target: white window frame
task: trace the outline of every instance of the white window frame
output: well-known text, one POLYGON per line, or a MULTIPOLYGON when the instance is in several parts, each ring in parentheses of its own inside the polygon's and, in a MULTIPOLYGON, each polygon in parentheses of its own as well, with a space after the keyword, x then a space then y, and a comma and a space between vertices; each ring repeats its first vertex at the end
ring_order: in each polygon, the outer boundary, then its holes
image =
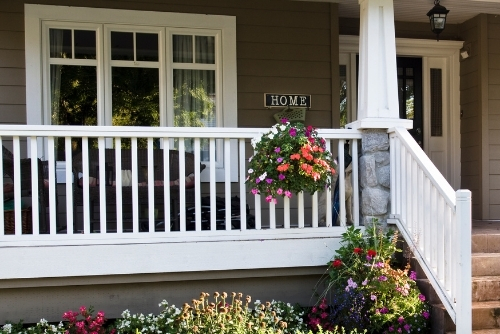
MULTIPOLYGON (((77 29, 81 27, 77 24, 84 22, 86 27, 101 25, 105 30, 114 25, 118 27, 125 25, 133 26, 135 31, 140 31, 141 27, 158 27, 164 29, 167 41, 163 43, 162 37, 158 48, 164 48, 160 53, 160 86, 167 87, 169 91, 160 93, 160 113, 173 105, 166 96, 171 94, 172 86, 166 81, 171 80, 171 75, 167 75, 173 68, 168 50, 172 33, 194 33, 204 36, 204 31, 216 31, 216 49, 220 52, 216 56, 217 118, 218 127, 237 127, 237 86, 236 45, 236 18, 232 16, 176 13, 112 9, 25 4, 25 42, 26 64, 26 92, 27 124, 32 125, 49 124, 50 116, 48 74, 48 46, 44 41, 48 35, 47 21, 51 26, 65 27, 77 29), (167 59, 162 59, 164 54, 167 59)), ((109 35, 109 30, 97 34, 97 62, 98 80, 97 84, 98 106, 98 125, 107 124, 110 120, 110 115, 105 115, 104 110, 112 105, 105 98, 109 83, 103 61, 109 55, 103 54, 103 48, 99 47, 109 35)), ((160 126, 165 126, 170 123, 171 112, 161 118, 160 126)), ((221 159, 217 164, 217 181, 224 173, 221 159)), ((237 180, 237 166, 231 166, 231 179, 237 180)), ((201 181, 208 181, 209 171, 201 174, 201 181)))

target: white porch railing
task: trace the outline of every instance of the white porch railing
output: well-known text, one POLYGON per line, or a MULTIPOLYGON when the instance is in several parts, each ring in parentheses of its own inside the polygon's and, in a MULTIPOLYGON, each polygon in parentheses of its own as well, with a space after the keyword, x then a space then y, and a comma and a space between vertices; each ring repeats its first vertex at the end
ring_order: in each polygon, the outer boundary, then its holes
POLYGON ((472 326, 471 310, 472 306, 471 273, 471 193, 467 190, 454 190, 410 135, 406 129, 390 129, 391 171, 391 219, 398 227, 452 319, 455 323, 457 333, 470 333, 472 326))
MULTIPOLYGON (((88 242, 89 238, 114 244, 123 239, 137 238, 144 240, 151 237, 175 240, 207 240, 249 238, 278 237, 285 232, 303 237, 320 233, 324 236, 342 233, 332 225, 332 191, 327 192, 320 202, 317 193, 312 196, 301 194, 296 198, 281 200, 277 205, 267 203, 258 196, 251 195, 245 183, 247 159, 253 154, 249 140, 268 129, 222 128, 180 128, 42 126, 0 125, 0 143, 12 150, 14 157, 14 175, 21 175, 21 157, 38 157, 46 161, 45 174, 45 185, 49 198, 47 210, 47 223, 43 226, 39 212, 44 204, 35 195, 30 198, 32 232, 23 234, 22 195, 22 179, 14 177, 14 199, 15 231, 13 235, 4 234, 4 216, 0 215, 0 245, 15 246, 17 241, 21 244, 51 241, 62 242, 66 240, 88 242), (146 175, 154 175, 153 155, 155 146, 163 148, 164 165, 168 166, 168 149, 185 151, 185 139, 191 140, 195 163, 194 203, 188 203, 184 177, 179 178, 178 212, 173 218, 168 181, 165 183, 162 208, 155 204, 155 178, 147 178, 147 208, 139 207, 141 169, 137 162, 139 145, 143 145, 148 158, 146 175), (106 166, 105 148, 115 148, 115 188, 120 188, 124 181, 120 172, 121 159, 125 149, 121 149, 123 140, 130 140, 132 165, 138 167, 131 170, 131 188, 132 200, 128 225, 120 210, 125 204, 120 191, 113 193, 113 203, 109 199, 109 186, 102 182, 94 187, 89 177, 92 165, 106 166), (237 229, 231 223, 231 198, 234 194, 240 198, 240 212, 245 212, 247 202, 255 219, 255 224, 247 227, 247 217, 244 213, 238 217, 240 223, 237 229), (73 147, 75 139, 81 140, 82 185, 74 180, 73 147), (224 223, 216 224, 216 196, 224 197, 226 214, 224 223), (203 225, 202 196, 210 196, 210 224, 203 225), (185 209, 191 205, 195 211, 192 231, 186 230, 187 214, 185 209), (81 187, 83 194, 82 206, 74 206, 74 187, 81 187), (320 225, 319 208, 323 204, 326 208, 326 223, 320 225), (203 143, 208 144, 208 160, 202 161, 200 148, 203 143), (109 210, 114 207, 116 211, 116 225, 109 226, 109 210), (98 161, 89 161, 89 150, 91 146, 98 151, 98 161), (56 142, 63 154, 66 162, 56 162, 56 142), (98 189, 98 200, 90 200, 90 191, 98 189), (200 172, 200 163, 207 164, 207 170, 200 172), (172 228, 171 219, 178 221, 178 228, 172 228), (158 210, 163 213, 162 223, 158 218, 158 210), (327 234, 325 228, 333 233, 327 234)), ((351 141, 353 164, 353 211, 355 225, 359 223, 358 169, 357 148, 361 134, 355 130, 319 130, 319 132, 327 141, 327 146, 339 158, 341 225, 345 224, 344 142, 351 141)), ((31 159, 31 194, 38 194, 42 183, 37 182, 39 165, 36 159, 31 159)), ((101 167, 97 173, 99 180, 107 180, 107 170, 101 167)), ((179 154, 179 170, 183 171, 186 163, 184 154, 179 154)), ((169 180, 171 170, 164 168, 162 180, 169 180)))

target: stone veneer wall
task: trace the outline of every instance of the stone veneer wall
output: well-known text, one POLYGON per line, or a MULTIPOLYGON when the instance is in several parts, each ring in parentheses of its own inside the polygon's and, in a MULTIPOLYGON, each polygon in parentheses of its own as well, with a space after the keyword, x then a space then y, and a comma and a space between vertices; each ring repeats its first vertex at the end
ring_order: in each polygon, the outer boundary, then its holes
POLYGON ((360 159, 360 180, 361 202, 361 224, 366 225, 377 219, 382 225, 386 225, 388 215, 390 211, 390 167, 389 138, 386 129, 372 129, 363 131, 362 140, 362 155, 360 159))

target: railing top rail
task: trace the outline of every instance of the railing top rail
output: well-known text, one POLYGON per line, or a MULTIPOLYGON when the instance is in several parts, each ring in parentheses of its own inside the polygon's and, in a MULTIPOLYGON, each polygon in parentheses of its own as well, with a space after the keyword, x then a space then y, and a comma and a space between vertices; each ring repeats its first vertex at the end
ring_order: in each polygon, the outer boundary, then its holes
POLYGON ((402 128, 392 128, 388 130, 388 134, 394 135, 400 138, 402 143, 418 164, 421 169, 433 184, 450 206, 455 209, 456 201, 455 191, 430 159, 411 136, 407 130, 402 128))
MULTIPOLYGON (((176 137, 195 136, 201 138, 246 138, 250 139, 268 131, 268 128, 253 128, 209 127, 166 127, 98 126, 69 126, 47 125, 0 125, 0 136, 52 136, 59 137, 74 136, 97 137, 123 137, 127 138, 142 137, 164 138, 169 136, 176 137)), ((348 129, 318 129, 318 133, 322 136, 328 139, 361 139, 361 134, 358 130, 348 129)))

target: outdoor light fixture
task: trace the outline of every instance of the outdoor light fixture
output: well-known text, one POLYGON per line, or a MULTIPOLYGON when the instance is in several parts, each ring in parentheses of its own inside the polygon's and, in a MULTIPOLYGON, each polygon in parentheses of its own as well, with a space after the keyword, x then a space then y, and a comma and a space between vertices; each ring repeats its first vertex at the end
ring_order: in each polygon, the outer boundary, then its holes
POLYGON ((431 27, 431 31, 435 33, 437 35, 437 39, 439 42, 439 34, 445 29, 446 19, 447 15, 449 11, 445 7, 440 5, 440 0, 434 0, 434 6, 427 14, 427 16, 429 16, 431 27))

